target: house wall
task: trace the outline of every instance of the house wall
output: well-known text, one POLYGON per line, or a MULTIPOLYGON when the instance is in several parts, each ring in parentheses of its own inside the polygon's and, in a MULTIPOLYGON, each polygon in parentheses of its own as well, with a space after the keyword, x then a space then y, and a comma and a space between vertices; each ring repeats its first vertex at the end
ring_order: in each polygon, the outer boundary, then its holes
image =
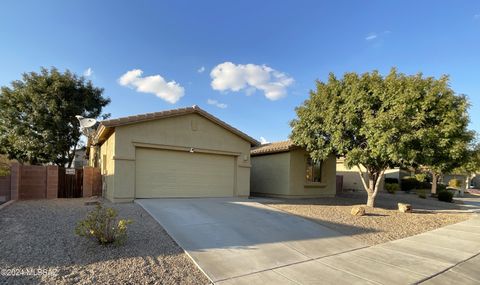
POLYGON ((114 159, 116 143, 116 133, 114 133, 101 145, 100 150, 100 165, 101 173, 103 177, 103 186, 104 194, 108 200, 114 200, 115 183, 116 184, 115 178, 115 174, 116 167, 114 159))
POLYGON ((289 195, 290 175, 290 153, 287 152, 257 156, 252 157, 251 186, 251 190, 252 194, 263 195, 289 195))
MULTIPOLYGON (((357 167, 349 168, 345 165, 343 159, 337 159, 336 164, 336 169, 337 175, 343 175, 343 189, 348 190, 364 191, 365 190, 357 167)), ((385 177, 396 178, 400 180, 403 177, 409 174, 403 171, 398 168, 393 169, 387 169, 381 182, 379 186, 380 191, 384 191, 384 185, 385 177)), ((362 171, 366 176, 366 169, 362 166, 360 167, 362 171)))
POLYGON ((291 196, 307 198, 310 197, 333 197, 336 193, 336 167, 335 169, 336 160, 334 156, 331 156, 322 162, 321 182, 310 183, 312 182, 306 182, 306 169, 308 156, 307 152, 301 149, 290 151, 290 190, 289 195, 291 196))
POLYGON ((448 185, 449 181, 455 179, 457 179, 461 181, 461 187, 464 188, 466 187, 466 181, 467 177, 466 175, 454 174, 446 174, 441 177, 441 181, 439 181, 447 185, 448 185))
POLYGON ((251 184, 252 194, 278 197, 293 198, 333 197, 336 192, 336 182, 335 159, 333 156, 324 161, 322 165, 322 182, 316 183, 307 183, 305 179, 306 169, 306 165, 308 156, 305 151, 299 149, 286 152, 261 155, 252 157, 252 179, 251 184))
MULTIPOLYGON (((344 164, 343 160, 337 160, 336 165, 336 169, 337 175, 342 175, 343 177, 343 189, 348 190, 364 190, 363 184, 359 173, 357 167, 349 168, 344 164)), ((361 166, 362 171, 365 173, 366 169, 365 168, 361 166)))
POLYGON ((236 165, 235 170, 236 179, 235 192, 237 196, 250 196, 250 143, 222 127, 197 114, 187 114, 189 115, 178 116, 117 127, 115 129, 115 153, 113 157, 115 174, 114 192, 109 192, 109 199, 116 202, 129 201, 134 200, 135 190, 135 147, 166 149, 174 149, 180 151, 187 151, 193 147, 196 152, 219 153, 234 156, 236 165))

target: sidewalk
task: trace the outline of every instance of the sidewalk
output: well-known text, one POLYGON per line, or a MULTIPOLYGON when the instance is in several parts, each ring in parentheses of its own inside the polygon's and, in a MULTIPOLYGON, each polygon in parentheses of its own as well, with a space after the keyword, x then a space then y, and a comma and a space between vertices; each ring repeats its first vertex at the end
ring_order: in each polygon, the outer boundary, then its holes
POLYGON ((474 268, 480 261, 480 216, 476 215, 471 220, 448 226, 429 232, 379 245, 290 265, 227 280, 217 284, 347 284, 480 284, 480 271, 474 268))

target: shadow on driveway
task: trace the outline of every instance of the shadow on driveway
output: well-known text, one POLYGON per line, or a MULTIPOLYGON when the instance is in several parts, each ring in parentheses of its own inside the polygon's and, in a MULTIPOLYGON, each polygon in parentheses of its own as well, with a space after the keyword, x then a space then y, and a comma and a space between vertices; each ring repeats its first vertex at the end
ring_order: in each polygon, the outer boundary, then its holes
POLYGON ((216 281, 304 261, 364 247, 365 245, 357 240, 314 222, 261 204, 247 199, 213 198, 201 198, 199 199, 141 199, 135 201, 148 211, 187 252, 212 281, 216 281))

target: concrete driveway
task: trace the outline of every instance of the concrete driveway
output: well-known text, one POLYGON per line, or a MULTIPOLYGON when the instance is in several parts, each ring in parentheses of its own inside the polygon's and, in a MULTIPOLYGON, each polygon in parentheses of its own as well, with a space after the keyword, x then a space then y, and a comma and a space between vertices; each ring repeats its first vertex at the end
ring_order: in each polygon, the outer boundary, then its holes
MULTIPOLYGON (((282 284, 293 283, 292 279, 271 270, 291 265, 294 270, 297 264, 307 264, 299 269, 315 272, 315 268, 308 261, 345 252, 364 247, 362 243, 352 237, 346 236, 313 222, 269 207, 248 199, 218 198, 204 198, 202 199, 141 199, 135 201, 140 205, 157 220, 213 282, 244 281, 251 284, 250 276, 255 279, 254 283, 261 282, 265 284, 282 284), (254 273, 263 273, 259 275, 254 273)), ((351 283, 366 283, 364 280, 351 275, 347 280, 351 283)), ((343 275, 341 271, 337 271, 323 265, 316 264, 331 271, 332 277, 343 275)))

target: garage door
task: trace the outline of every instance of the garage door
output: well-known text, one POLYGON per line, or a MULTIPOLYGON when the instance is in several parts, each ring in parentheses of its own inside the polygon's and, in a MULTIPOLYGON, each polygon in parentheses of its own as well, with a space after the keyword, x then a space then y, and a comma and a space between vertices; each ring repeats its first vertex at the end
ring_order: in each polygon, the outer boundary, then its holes
POLYGON ((233 196, 234 182, 234 157, 222 155, 194 153, 169 150, 164 150, 136 148, 136 198, 188 197, 228 197, 233 196))

